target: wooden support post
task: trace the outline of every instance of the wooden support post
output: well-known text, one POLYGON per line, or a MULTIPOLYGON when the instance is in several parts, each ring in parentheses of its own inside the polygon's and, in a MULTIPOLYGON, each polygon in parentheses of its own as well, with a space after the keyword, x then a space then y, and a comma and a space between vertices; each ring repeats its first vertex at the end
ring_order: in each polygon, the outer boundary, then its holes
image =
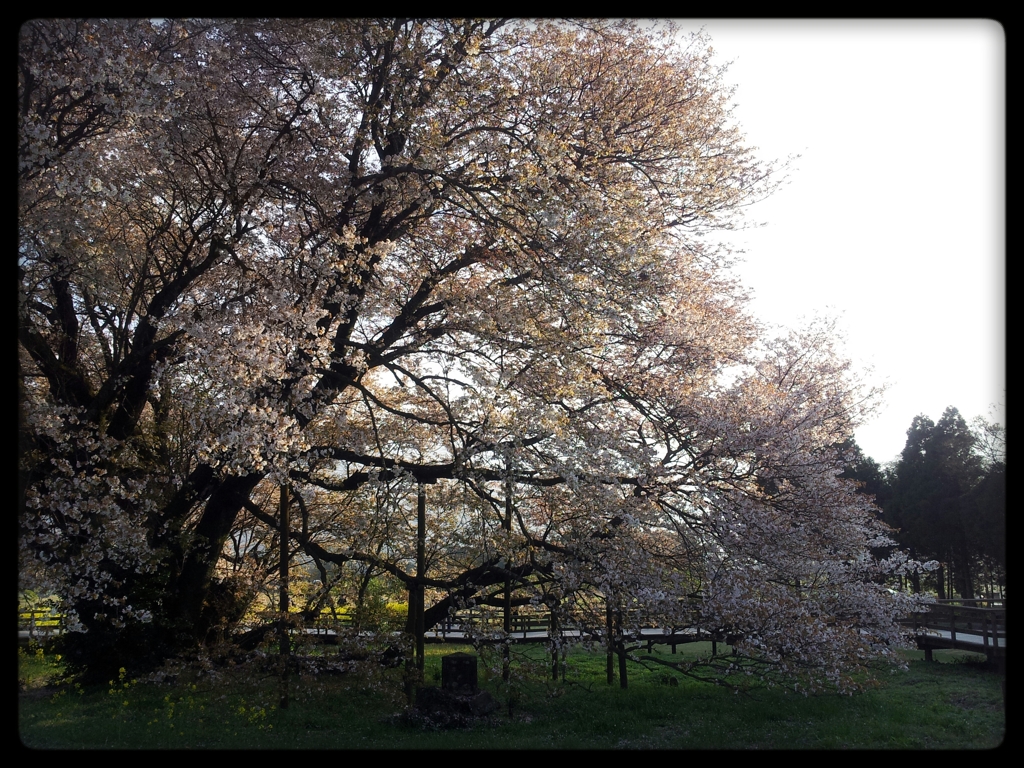
POLYGON ((422 682, 422 675, 425 665, 425 650, 424 646, 425 624, 425 588, 422 581, 425 577, 426 499, 424 483, 419 483, 417 491, 417 538, 416 593, 415 597, 416 603, 415 631, 416 637, 416 666, 420 674, 420 682, 422 682))
MULTIPOLYGON (((510 651, 508 638, 512 630, 511 608, 512 588, 511 578, 506 577, 504 585, 503 628, 505 635, 505 639, 503 647, 502 674, 503 683, 510 681, 510 651)), ((513 508, 511 468, 507 466, 508 474, 505 484, 505 516, 503 520, 503 527, 507 532, 511 532, 513 508)), ((510 558, 511 553, 507 553, 505 569, 511 568, 510 558)))
POLYGON ((280 489, 279 511, 280 516, 279 589, 279 653, 281 668, 281 688, 280 709, 288 709, 288 677, 290 661, 290 639, 288 623, 289 601, 289 560, 288 551, 289 521, 288 517, 289 509, 288 489, 287 485, 281 484, 280 489))
POLYGON ((606 667, 607 679, 607 684, 612 686, 614 679, 614 666, 613 629, 612 609, 610 601, 606 598, 606 631, 607 653, 606 667))
POLYGON ((558 673, 559 651, 561 644, 558 632, 558 623, 556 610, 552 608, 549 614, 549 638, 551 642, 551 649, 552 665, 551 667, 552 681, 558 681, 558 673))
POLYGON ((408 597, 408 613, 405 631, 413 636, 414 649, 412 658, 407 658, 405 665, 405 690, 407 701, 410 705, 414 703, 418 689, 422 685, 425 656, 424 639, 425 632, 424 587, 422 580, 425 576, 425 545, 426 529, 425 500, 425 485, 419 482, 417 489, 416 570, 414 579, 407 583, 408 597))
POLYGON ((618 609, 616 612, 616 647, 619 659, 619 674, 620 688, 627 689, 628 681, 627 675, 626 654, 622 610, 618 609))

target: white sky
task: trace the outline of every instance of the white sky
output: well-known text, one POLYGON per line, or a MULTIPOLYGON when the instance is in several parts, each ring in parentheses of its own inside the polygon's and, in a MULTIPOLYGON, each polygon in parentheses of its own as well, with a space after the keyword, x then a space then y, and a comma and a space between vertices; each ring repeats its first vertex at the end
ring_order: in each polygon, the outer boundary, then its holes
POLYGON ((982 20, 708 20, 679 20, 686 31, 706 28, 719 63, 731 62, 725 80, 736 87, 734 116, 759 157, 778 160, 797 155, 787 184, 768 199, 748 209, 747 220, 767 225, 730 234, 727 241, 746 252, 737 273, 754 294, 752 312, 766 322, 792 326, 818 312, 836 317, 846 336, 846 353, 861 368, 873 366, 872 383, 889 382, 880 414, 855 434, 862 449, 881 464, 897 458, 914 415, 922 413, 937 421, 947 406, 956 406, 968 421, 977 416, 1005 423, 1005 35, 998 22, 982 20))

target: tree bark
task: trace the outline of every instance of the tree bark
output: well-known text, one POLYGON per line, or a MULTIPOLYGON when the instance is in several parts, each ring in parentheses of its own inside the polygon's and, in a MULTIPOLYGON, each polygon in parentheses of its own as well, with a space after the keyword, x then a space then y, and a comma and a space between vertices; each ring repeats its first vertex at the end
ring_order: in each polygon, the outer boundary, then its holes
POLYGON ((190 634, 197 640, 202 641, 213 624, 220 618, 208 603, 208 598, 214 571, 224 544, 230 534, 240 510, 262 478, 259 474, 226 478, 217 485, 206 505, 194 536, 196 543, 186 552, 183 565, 172 593, 177 596, 167 617, 179 625, 179 630, 191 628, 190 634))

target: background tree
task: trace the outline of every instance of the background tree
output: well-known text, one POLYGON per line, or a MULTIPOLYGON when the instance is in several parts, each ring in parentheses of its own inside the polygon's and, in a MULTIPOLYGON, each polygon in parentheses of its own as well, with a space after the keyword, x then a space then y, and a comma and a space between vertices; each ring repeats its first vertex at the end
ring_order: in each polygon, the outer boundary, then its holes
POLYGON ((976 449, 982 458, 985 476, 972 492, 971 503, 973 507, 977 542, 982 560, 983 579, 990 587, 998 590, 998 597, 1002 598, 1006 575, 1006 462, 1005 428, 1001 425, 979 417, 972 422, 972 431, 977 439, 976 449))
POLYGON ((987 468, 984 476, 970 494, 968 501, 974 532, 974 542, 977 549, 980 583, 984 585, 984 593, 990 597, 1003 598, 1006 579, 1006 486, 1007 482, 1005 464, 997 462, 987 468))
POLYGON ((954 591, 964 598, 973 598, 978 594, 981 578, 991 585, 990 576, 1005 564, 1003 531, 1005 524, 1005 465, 999 461, 988 461, 980 454, 978 437, 955 408, 949 406, 936 424, 922 414, 915 418, 908 432, 907 444, 894 468, 892 498, 885 515, 899 531, 898 539, 905 546, 913 547, 922 557, 933 557, 943 564, 936 574, 939 597, 952 597, 954 591))
POLYGON ((842 476, 858 483, 861 492, 870 496, 880 508, 887 508, 891 499, 892 490, 890 481, 885 468, 872 458, 864 453, 855 440, 849 440, 843 447, 848 451, 845 468, 842 476))

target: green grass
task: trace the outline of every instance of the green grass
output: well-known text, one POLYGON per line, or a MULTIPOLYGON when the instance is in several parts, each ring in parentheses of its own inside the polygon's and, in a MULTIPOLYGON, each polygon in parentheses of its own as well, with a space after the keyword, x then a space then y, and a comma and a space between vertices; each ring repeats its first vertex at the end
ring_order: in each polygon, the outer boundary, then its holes
MULTIPOLYGON (((47 655, 19 650, 20 732, 23 743, 32 748, 272 748, 285 749, 494 748, 658 749, 803 748, 981 749, 997 746, 1003 740, 1005 721, 1000 674, 974 664, 957 662, 964 654, 935 652, 940 663, 925 663, 920 653, 909 653, 910 669, 886 676, 881 687, 852 696, 826 695, 806 697, 774 689, 735 694, 728 689, 683 679, 669 686, 664 673, 630 665, 630 686, 626 691, 605 682, 605 656, 576 651, 570 655, 568 685, 543 680, 544 661, 537 659, 534 680, 515 685, 511 719, 506 709, 466 730, 430 731, 403 724, 398 716, 403 708, 400 670, 292 680, 289 708, 279 709, 280 687, 273 675, 247 673, 248 682, 179 677, 175 684, 137 683, 122 678, 96 688, 46 685, 61 676, 60 663, 47 655)), ((506 705, 509 697, 488 659, 481 659, 481 685, 506 705)), ((425 678, 429 685, 439 679, 441 655, 466 648, 429 645, 425 678)), ((655 651, 673 659, 709 652, 703 644, 692 644, 671 658, 667 648, 655 651)))

